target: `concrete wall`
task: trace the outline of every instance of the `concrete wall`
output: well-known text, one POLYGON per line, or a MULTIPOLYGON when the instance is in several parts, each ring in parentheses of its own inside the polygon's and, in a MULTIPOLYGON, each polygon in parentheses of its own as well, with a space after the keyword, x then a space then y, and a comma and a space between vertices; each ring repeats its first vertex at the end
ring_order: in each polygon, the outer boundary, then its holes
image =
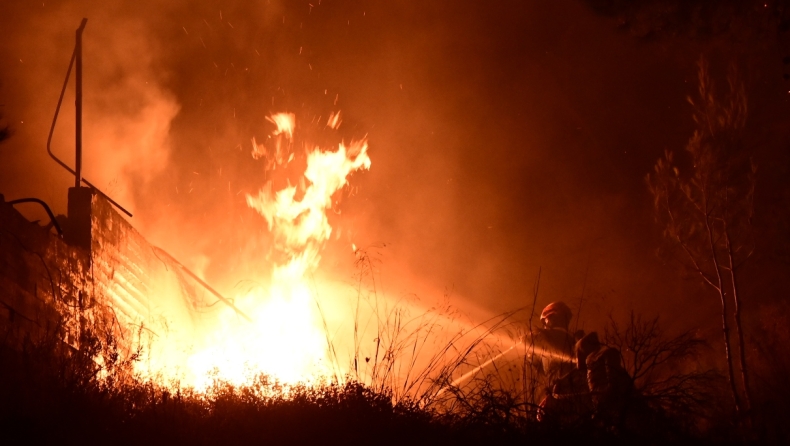
POLYGON ((0 326, 5 329, 4 334, 14 333, 39 338, 49 332, 63 328, 67 342, 73 343, 77 334, 73 309, 80 307, 80 299, 84 299, 86 286, 91 281, 89 270, 89 253, 67 244, 51 230, 26 220, 14 207, 6 203, 0 194, 0 326))
POLYGON ((167 355, 172 349, 185 348, 207 323, 228 303, 197 277, 165 252, 151 245, 112 206, 105 198, 87 189, 75 190, 83 196, 75 198, 70 190, 69 218, 63 221, 65 236, 60 238, 53 230, 28 221, 10 205, 0 199, 0 325, 29 334, 39 334, 58 326, 64 327, 64 340, 73 345, 79 330, 80 318, 101 317, 116 330, 118 336, 127 347, 142 342, 153 356, 167 355))
POLYGON ((126 336, 130 336, 134 341, 142 341, 155 359, 180 353, 189 349, 192 342, 201 332, 201 328, 212 319, 225 303, 187 269, 165 252, 149 243, 101 195, 93 194, 91 202, 91 255, 90 270, 92 295, 113 308, 126 336))

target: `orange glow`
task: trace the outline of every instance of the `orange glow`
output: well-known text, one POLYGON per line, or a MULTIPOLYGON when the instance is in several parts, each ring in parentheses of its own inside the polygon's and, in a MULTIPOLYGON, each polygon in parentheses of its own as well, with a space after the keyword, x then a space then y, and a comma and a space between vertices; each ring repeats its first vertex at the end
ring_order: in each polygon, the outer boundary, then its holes
POLYGON ((252 139, 253 150, 251 156, 255 159, 265 158, 267 161, 266 170, 272 170, 278 165, 291 160, 293 153, 289 151, 293 142, 293 137, 295 129, 295 115, 291 113, 278 113, 267 117, 266 120, 276 125, 277 129, 271 134, 269 138, 274 137, 275 147, 270 151, 267 150, 264 144, 258 144, 254 136, 252 139), (285 158, 286 154, 290 156, 287 160, 285 158))
MULTIPOLYGON (((308 277, 318 269, 322 249, 332 232, 326 212, 332 205, 332 196, 347 184, 347 178, 352 172, 371 167, 366 139, 348 144, 340 143, 334 151, 315 147, 306 152, 307 165, 299 188, 290 185, 275 191, 270 180, 256 193, 245 196, 248 206, 263 217, 273 240, 273 258, 269 283, 259 285, 234 298, 234 305, 250 317, 251 323, 228 306, 219 306, 212 318, 194 326, 192 336, 173 336, 149 356, 147 375, 158 373, 166 380, 176 378, 183 384, 204 388, 216 377, 234 384, 242 384, 255 374, 264 373, 284 383, 311 381, 338 371, 327 356, 327 337, 308 277)), ((292 145, 295 127, 295 115, 280 113, 266 118, 278 127, 269 137, 271 150, 253 141, 253 159, 265 157, 267 171, 293 159, 292 145)), ((336 128, 339 122, 339 113, 330 118, 329 126, 336 128)))
MULTIPOLYGON (((140 330, 146 358, 136 365, 138 372, 163 384, 175 383, 205 390, 217 379, 235 385, 247 384, 263 373, 285 385, 347 379, 357 380, 376 389, 391 391, 394 399, 410 395, 441 395, 440 384, 466 370, 463 380, 479 371, 453 352, 471 352, 482 361, 510 340, 492 334, 490 327, 461 319, 448 302, 431 305, 401 296, 394 298, 377 284, 377 271, 365 250, 351 243, 358 269, 352 283, 319 270, 322 251, 333 232, 326 212, 333 207, 333 197, 347 184, 350 173, 371 168, 366 139, 341 143, 331 150, 307 145, 303 153, 296 153, 294 139, 297 123, 294 115, 281 113, 266 118, 276 127, 261 145, 253 138, 251 156, 262 163, 263 173, 292 173, 297 166, 305 166, 295 182, 277 188, 271 179, 255 192, 245 195, 246 205, 261 217, 271 239, 271 251, 256 253, 255 265, 265 258, 267 267, 256 277, 243 277, 245 283, 254 283, 222 303, 213 298, 195 303, 160 305, 157 314, 142 323, 149 331, 140 330), (300 162, 291 163, 297 155, 300 162), (314 277, 321 278, 320 287, 314 277)), ((156 296, 183 295, 178 283, 164 273, 149 292, 156 296)), ((339 111, 330 115, 323 128, 336 130, 342 123, 339 111)))

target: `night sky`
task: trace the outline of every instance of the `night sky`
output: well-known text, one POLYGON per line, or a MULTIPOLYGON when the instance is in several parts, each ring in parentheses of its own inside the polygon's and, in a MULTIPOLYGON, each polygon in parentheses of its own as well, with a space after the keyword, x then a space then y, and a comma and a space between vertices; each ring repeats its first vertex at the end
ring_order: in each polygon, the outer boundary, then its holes
MULTIPOLYGON (((0 145, 0 191, 6 198, 39 197, 64 214, 66 191, 74 179, 46 156, 46 138, 81 17, 90 19, 84 34, 85 82, 85 177, 134 212, 133 224, 152 241, 198 271, 225 293, 263 267, 270 248, 264 220, 245 205, 244 194, 257 192, 268 177, 250 156, 251 138, 264 139, 273 129, 265 119, 272 112, 293 111, 308 140, 337 141, 315 122, 340 109, 343 114, 342 138, 369 138, 371 171, 356 173, 331 219, 336 236, 328 245, 322 266, 346 279, 353 274, 352 243, 376 253, 384 285, 392 294, 415 293, 434 299, 448 293, 459 305, 494 313, 529 304, 539 267, 542 271, 538 305, 562 299, 575 308, 584 292, 583 320, 594 329, 608 313, 631 309, 707 330, 716 330, 717 299, 697 281, 655 254, 662 241, 644 179, 665 149, 681 153, 694 128, 687 96, 695 94, 698 59, 709 59, 714 79, 723 82, 728 65, 736 64, 746 81, 750 107, 749 141, 759 167, 757 227, 761 236, 745 282, 752 296, 746 309, 786 296, 788 271, 789 123, 789 83, 783 79, 787 46, 772 2, 763 12, 753 4, 742 10, 722 1, 720 10, 703 1, 688 2, 689 11, 672 1, 618 2, 567 0, 546 2, 368 1, 135 1, 103 2, 5 0, 0 7, 0 113, 13 134, 0 145)), ((67 93, 53 144, 58 155, 73 164, 73 85, 67 93)), ((31 219, 43 218, 33 206, 21 208, 31 219)))

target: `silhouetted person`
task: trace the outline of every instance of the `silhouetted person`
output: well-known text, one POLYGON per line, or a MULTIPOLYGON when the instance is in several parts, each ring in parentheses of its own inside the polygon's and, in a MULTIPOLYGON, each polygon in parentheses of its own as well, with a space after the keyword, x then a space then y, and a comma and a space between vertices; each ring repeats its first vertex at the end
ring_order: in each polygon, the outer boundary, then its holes
POLYGON ((543 412, 541 421, 547 421, 566 426, 577 426, 590 421, 594 410, 593 402, 587 381, 586 370, 574 369, 567 374, 555 380, 551 393, 547 396, 542 404, 543 412))
POLYGON ((586 369, 587 382, 590 392, 595 413, 594 418, 608 428, 619 427, 622 423, 628 404, 633 395, 634 389, 632 380, 622 364, 622 356, 619 350, 604 345, 600 343, 597 333, 593 332, 585 336, 578 342, 577 349, 579 368, 583 365, 586 369))
POLYGON ((573 335, 567 330, 572 316, 572 310, 563 302, 553 302, 544 308, 540 317, 542 328, 536 330, 526 338, 528 346, 531 341, 534 347, 532 351, 532 362, 540 375, 538 395, 542 407, 546 402, 546 398, 550 395, 556 380, 575 369, 573 361, 575 340, 573 335))

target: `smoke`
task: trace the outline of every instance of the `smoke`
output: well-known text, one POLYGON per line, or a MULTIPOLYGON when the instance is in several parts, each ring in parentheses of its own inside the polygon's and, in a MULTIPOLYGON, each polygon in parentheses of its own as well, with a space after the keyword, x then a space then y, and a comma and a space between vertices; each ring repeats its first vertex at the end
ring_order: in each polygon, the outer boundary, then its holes
MULTIPOLYGON (((685 102, 697 55, 620 37, 579 2, 510 2, 494 7, 473 2, 361 1, 207 1, 33 2, 10 0, 0 5, 0 26, 5 31, 1 45, 0 105, 14 135, 0 146, 0 190, 8 199, 36 195, 64 214, 66 190, 74 181, 45 154, 46 137, 81 17, 90 18, 85 33, 85 176, 135 214, 131 222, 147 238, 199 272, 218 289, 229 295, 241 280, 260 280, 272 242, 263 218, 247 207, 245 196, 256 193, 269 178, 264 161, 252 158, 252 139, 263 142, 275 127, 265 117, 276 112, 295 113, 298 126, 309 134, 298 144, 334 144, 368 135, 372 171, 353 175, 330 220, 334 230, 321 266, 350 279, 353 272, 352 244, 380 252, 382 284, 388 292, 451 296, 493 313, 530 304, 536 273, 542 269, 538 306, 563 299, 576 309, 583 294, 583 319, 603 318, 613 307, 634 307, 651 313, 682 304, 707 309, 705 301, 688 299, 698 288, 675 280, 672 269, 658 263, 653 254, 658 238, 642 178, 666 147, 683 147, 692 125, 685 102), (340 109, 344 115, 339 138, 324 131, 326 120, 340 109)), ((73 164, 73 87, 69 87, 53 144, 58 157, 73 164)))
POLYGON ((146 188, 168 165, 171 150, 169 136, 172 121, 178 113, 179 105, 175 97, 160 84, 160 79, 155 73, 155 55, 161 52, 156 43, 150 40, 150 34, 143 24, 136 21, 110 25, 102 20, 100 15, 91 36, 95 43, 85 49, 89 51, 97 47, 99 42, 107 50, 97 51, 91 63, 93 81, 85 86, 94 92, 86 103, 84 115, 86 143, 92 150, 85 153, 86 175, 94 178, 94 184, 102 185, 107 193, 126 205, 136 208, 138 199, 145 199, 146 188))
MULTIPOLYGON (((176 98, 161 86, 161 77, 156 71, 155 62, 161 51, 142 18, 99 2, 92 6, 71 2, 32 5, 28 2, 10 2, 4 15, 4 28, 11 30, 2 50, 6 68, 3 73, 2 97, 8 106, 8 114, 15 116, 11 126, 16 132, 2 155, 12 158, 2 182, 3 189, 14 194, 43 195, 58 212, 65 212, 65 187, 73 184, 73 177, 47 158, 44 143, 74 44, 74 33, 82 16, 90 16, 84 36, 83 176, 127 208, 134 210, 151 181, 167 167, 170 152, 169 137, 170 125, 179 108, 176 98)), ((69 165, 74 166, 74 71, 65 96, 51 146, 57 156, 69 165)))

